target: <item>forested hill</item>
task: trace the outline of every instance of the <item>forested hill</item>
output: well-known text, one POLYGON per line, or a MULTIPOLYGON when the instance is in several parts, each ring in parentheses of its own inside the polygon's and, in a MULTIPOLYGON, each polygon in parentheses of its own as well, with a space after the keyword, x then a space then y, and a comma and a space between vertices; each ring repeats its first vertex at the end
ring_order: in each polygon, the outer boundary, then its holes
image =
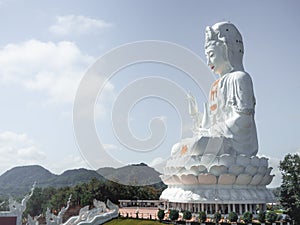
POLYGON ((29 192, 34 182, 36 181, 38 187, 56 187, 74 186, 80 183, 86 183, 95 178, 98 180, 107 180, 106 178, 118 181, 121 177, 125 178, 121 181, 127 181, 130 185, 130 179, 132 180, 132 184, 136 184, 136 181, 139 180, 139 184, 155 183, 160 182, 159 186, 163 185, 159 177, 160 174, 153 169, 142 163, 141 164, 131 165, 116 169, 112 168, 107 168, 99 169, 98 174, 95 170, 79 169, 68 170, 59 175, 54 174, 42 167, 37 165, 16 167, 7 171, 0 176, 0 198, 11 196, 21 196, 29 192), (99 174, 104 174, 105 178, 99 174))
POLYGON ((160 173, 159 173, 154 169, 143 163, 139 163, 141 164, 133 164, 125 166, 120 168, 116 168, 106 167, 98 169, 97 172, 107 179, 123 184, 128 185, 146 185, 153 184, 161 182, 160 173))
POLYGON ((72 186, 81 183, 87 182, 94 178, 100 179, 104 180, 104 178, 96 172, 92 170, 82 169, 67 170, 60 175, 56 175, 52 173, 46 169, 42 167, 37 165, 27 166, 16 167, 9 170, 0 176, 0 197, 7 196, 17 196, 22 195, 29 192, 32 186, 35 181, 37 182, 37 186, 42 187, 50 187, 48 186, 57 187, 72 186))

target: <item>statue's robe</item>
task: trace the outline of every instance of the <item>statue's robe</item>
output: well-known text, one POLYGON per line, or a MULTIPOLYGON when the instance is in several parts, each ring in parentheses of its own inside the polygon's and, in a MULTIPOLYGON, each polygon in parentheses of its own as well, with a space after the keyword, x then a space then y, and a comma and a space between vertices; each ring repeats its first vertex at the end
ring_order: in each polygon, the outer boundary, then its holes
POLYGON ((253 156, 257 154, 258 149, 258 145, 256 127, 254 119, 255 97, 254 98, 253 86, 251 78, 246 72, 241 71, 237 71, 226 74, 214 82, 211 88, 209 103, 209 127, 207 127, 209 134, 199 138, 199 142, 194 145, 194 151, 198 154, 210 153, 219 155, 224 153, 233 154, 241 154, 249 156, 253 156))
POLYGON ((204 122, 205 126, 200 129, 201 131, 198 136, 184 139, 180 142, 174 145, 172 149, 172 156, 177 158, 188 155, 200 156, 205 154, 220 155, 224 154, 253 156, 257 154, 258 149, 258 145, 256 127, 254 119, 255 97, 254 98, 253 86, 251 78, 246 72, 240 71, 236 71, 227 74, 215 81, 212 85, 209 96, 207 121, 204 122))

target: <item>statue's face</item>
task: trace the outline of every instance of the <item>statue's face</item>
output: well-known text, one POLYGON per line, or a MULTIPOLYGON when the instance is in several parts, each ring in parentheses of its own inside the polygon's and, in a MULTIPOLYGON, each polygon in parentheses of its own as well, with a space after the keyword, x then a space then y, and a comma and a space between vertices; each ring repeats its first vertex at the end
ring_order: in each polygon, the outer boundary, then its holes
POLYGON ((221 46, 215 43, 210 45, 205 49, 206 59, 207 57, 207 63, 208 65, 215 74, 223 75, 231 71, 231 66, 226 55, 226 50, 225 45, 221 44, 221 46))

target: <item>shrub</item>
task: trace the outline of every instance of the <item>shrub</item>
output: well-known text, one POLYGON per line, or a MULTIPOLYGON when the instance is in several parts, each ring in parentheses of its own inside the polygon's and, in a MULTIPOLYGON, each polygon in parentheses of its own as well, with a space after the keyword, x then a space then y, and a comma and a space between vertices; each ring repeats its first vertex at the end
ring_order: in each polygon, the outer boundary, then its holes
POLYGON ((169 217, 171 221, 174 221, 178 219, 179 218, 179 214, 178 210, 170 210, 169 217))
POLYGON ((245 212, 243 215, 243 220, 245 223, 249 223, 252 222, 253 214, 250 212, 245 212))
POLYGON ((214 215, 215 222, 218 223, 219 223, 219 222, 221 219, 221 214, 218 212, 217 211, 214 215))
POLYGON ((260 211, 258 214, 258 218, 259 222, 264 223, 266 220, 266 212, 260 211))
POLYGON ((183 214, 183 219, 188 220, 190 220, 192 217, 192 213, 191 212, 187 210, 188 211, 184 211, 183 214))
POLYGON ((157 214, 158 217, 161 222, 164 218, 165 214, 164 210, 160 209, 157 214))
POLYGON ((199 213, 199 218, 200 222, 205 222, 207 218, 206 213, 202 211, 199 213))
POLYGON ((275 212, 271 211, 267 213, 266 216, 266 220, 271 223, 275 222, 277 218, 277 214, 275 212))
POLYGON ((228 216, 228 218, 230 221, 231 222, 237 222, 238 218, 238 217, 237 213, 233 212, 230 212, 228 216))

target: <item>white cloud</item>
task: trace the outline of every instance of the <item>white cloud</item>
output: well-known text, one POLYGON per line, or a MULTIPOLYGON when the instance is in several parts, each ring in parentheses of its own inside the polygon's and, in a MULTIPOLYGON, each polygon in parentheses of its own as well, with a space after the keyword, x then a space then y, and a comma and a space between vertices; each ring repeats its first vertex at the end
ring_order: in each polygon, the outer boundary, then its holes
POLYGON ((0 132, 0 175, 6 171, 12 168, 17 166, 34 165, 40 165, 54 173, 59 174, 66 170, 78 168, 88 168, 88 164, 86 162, 81 156, 77 155, 57 155, 57 157, 51 157, 47 156, 45 152, 43 152, 35 142, 25 134, 21 134, 9 131, 0 132))
POLYGON ((33 140, 29 138, 26 134, 20 134, 9 131, 5 131, 0 133, 0 171, 3 172, 10 168, 17 166, 24 165, 28 165, 39 164, 43 163, 46 159, 46 154, 40 150, 33 140))
POLYGON ((149 164, 149 166, 154 168, 156 170, 161 173, 163 173, 165 165, 166 165, 166 159, 164 159, 161 157, 156 157, 158 158, 154 158, 149 164))
MULTIPOLYGON (((19 44, 9 44, 0 49, 0 82, 8 84, 14 84, 19 85, 28 90, 33 91, 38 91, 46 96, 45 103, 73 103, 77 89, 81 79, 89 66, 95 61, 94 57, 82 53, 75 43, 64 41, 56 43, 52 42, 43 42, 36 40, 30 40, 19 44)), ((114 86, 108 81, 103 89, 96 107, 96 119, 103 119, 107 114, 108 103, 114 100, 114 86)), ((89 90, 87 90, 85 101, 81 105, 88 104, 90 95, 89 90)), ((101 78, 96 73, 95 78, 95 82, 101 82, 101 78)))
MULTIPOLYGON (((35 40, 30 40, 20 44, 8 44, 0 50, 0 81, 7 83, 17 83, 30 90, 35 90, 46 91, 52 100, 59 102, 72 102, 80 80, 87 68, 95 59, 88 55, 83 54, 74 43, 65 41, 57 43, 49 42, 42 42, 35 40)), ((113 87, 109 82, 105 91, 113 91, 113 87)), ((106 95, 109 96, 111 92, 106 95)))
POLYGON ((118 150, 119 149, 117 145, 113 144, 103 144, 103 148, 104 146, 105 150, 109 151, 112 150, 118 150))
POLYGON ((86 69, 94 60, 94 58, 88 55, 83 54, 74 43, 65 41, 56 43, 50 42, 43 42, 36 40, 31 40, 18 44, 9 44, 0 49, 0 81, 7 83, 13 83, 18 84, 30 90, 45 91, 51 101, 58 102, 69 102, 73 101, 77 87, 82 76, 86 69))
POLYGON ((77 35, 84 34, 95 31, 112 26, 113 25, 103 20, 95 19, 87 17, 80 15, 66 15, 64 16, 57 16, 56 19, 56 23, 49 28, 50 32, 56 35, 77 35))
POLYGON ((71 155, 68 155, 61 157, 58 156, 55 160, 51 160, 51 162, 47 162, 45 165, 45 168, 50 170, 51 172, 56 174, 60 174, 67 170, 82 168, 85 168, 90 169, 87 163, 81 156, 77 155, 71 155))
POLYGON ((95 106, 95 119, 98 121, 102 121, 105 117, 106 119, 106 115, 111 112, 112 108, 112 104, 114 101, 116 97, 115 94, 115 90, 114 85, 110 84, 112 83, 107 82, 101 93, 98 97, 97 102, 95 106))

